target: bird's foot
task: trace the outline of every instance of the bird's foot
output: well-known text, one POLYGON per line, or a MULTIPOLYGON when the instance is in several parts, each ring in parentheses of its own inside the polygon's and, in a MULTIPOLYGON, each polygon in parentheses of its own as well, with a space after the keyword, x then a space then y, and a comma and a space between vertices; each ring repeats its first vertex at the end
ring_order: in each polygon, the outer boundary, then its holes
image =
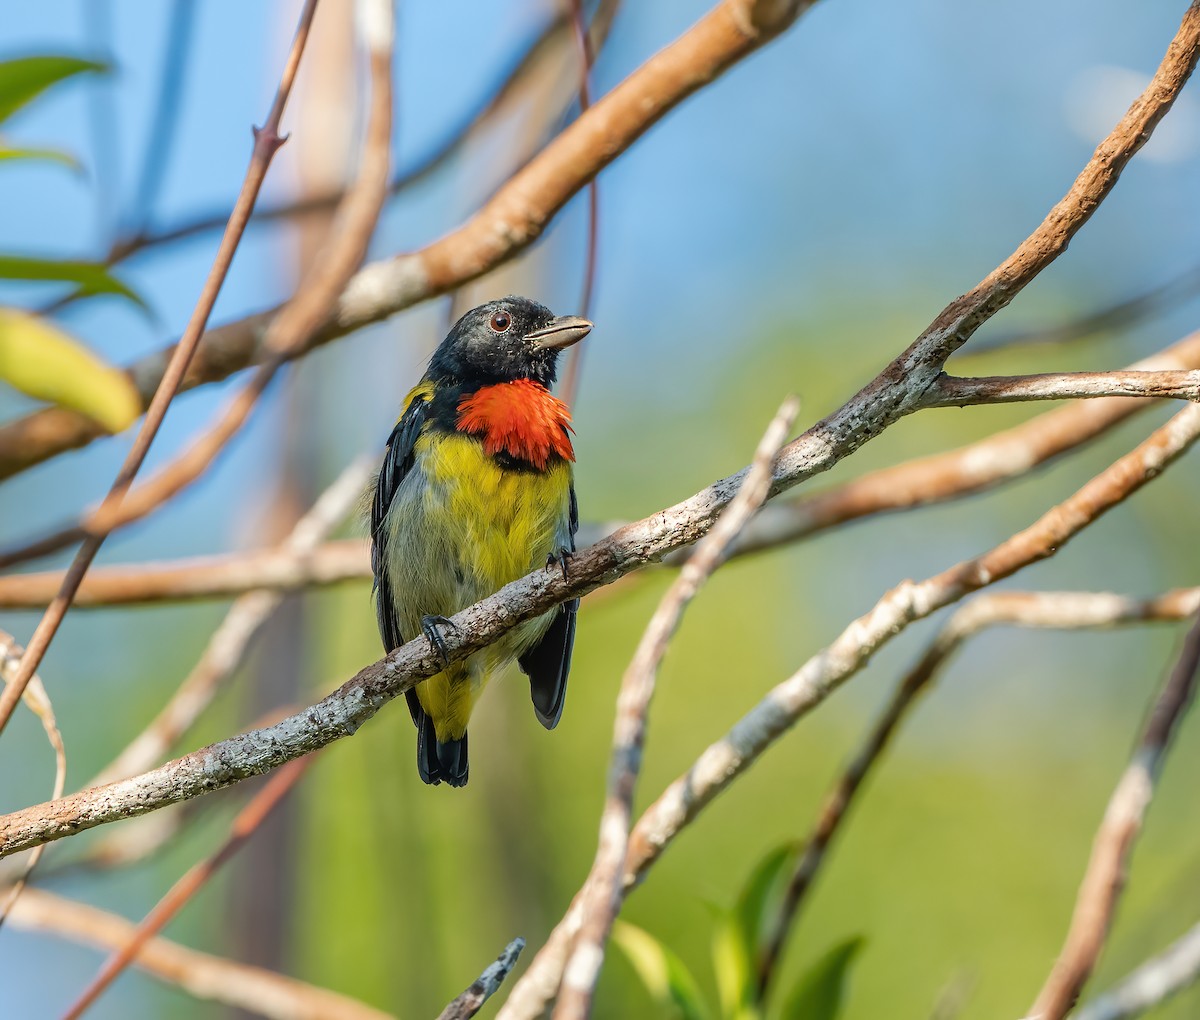
POLYGON ((444 665, 450 665, 449 652, 439 627, 446 626, 452 629, 457 629, 457 625, 450 619, 441 615, 424 615, 421 620, 421 629, 431 646, 438 654, 442 660, 444 665))
POLYGON ((551 569, 556 566, 560 567, 564 581, 568 580, 568 566, 569 560, 573 555, 573 551, 568 549, 562 548, 551 554, 547 557, 546 569, 551 569))

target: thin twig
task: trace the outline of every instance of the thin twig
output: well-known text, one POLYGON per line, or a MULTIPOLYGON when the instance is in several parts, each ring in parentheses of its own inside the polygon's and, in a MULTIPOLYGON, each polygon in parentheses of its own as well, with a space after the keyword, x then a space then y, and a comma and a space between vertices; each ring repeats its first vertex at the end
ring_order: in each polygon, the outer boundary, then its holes
POLYGON ((93 980, 64 1014, 64 1020, 76 1020, 86 1011, 137 956, 143 948, 216 873, 219 869, 241 849, 302 777, 313 759, 303 758, 291 762, 274 774, 262 788, 235 817, 229 836, 217 852, 194 866, 179 879, 107 960, 93 980))
POLYGON ((600 821, 599 842, 591 871, 580 892, 583 918, 564 976, 554 1017, 558 1020, 582 1020, 589 1015, 611 928, 622 899, 621 876, 628 845, 635 790, 640 769, 650 706, 659 668, 688 605, 725 558, 728 548, 769 494, 775 458, 789 434, 799 409, 798 399, 789 396, 772 419, 755 452, 752 464, 738 493, 697 546, 688 561, 660 601, 625 672, 618 697, 606 798, 600 821))
MULTIPOLYGON (((733 65, 783 33, 815 0, 724 0, 674 43, 657 53, 564 130, 516 174, 465 224, 422 250, 365 265, 346 286, 333 313, 304 349, 289 352, 294 356, 400 312, 416 303, 448 292, 487 273, 531 246, 572 196, 686 98, 710 84, 733 65)), ((102 434, 88 417, 54 407, 0 428, 0 480, 68 450, 88 444, 102 434)), ((253 314, 210 331, 188 376, 188 385, 216 382, 265 358, 263 335, 279 309, 253 314)), ((129 368, 139 392, 148 393, 161 370, 164 352, 156 352, 129 368)))
POLYGON ((964 642, 990 627, 1009 626, 1049 629, 1101 628, 1154 621, 1166 622, 1186 619, 1200 611, 1200 588, 1174 590, 1152 599, 1141 600, 1110 593, 1072 592, 998 592, 981 595, 963 605, 947 621, 915 666, 905 675, 866 738, 822 803, 816 823, 812 826, 762 945, 758 962, 758 999, 764 1001, 782 951, 831 845, 868 773, 883 754, 905 715, 964 642))
MULTIPOLYGON (((256 131, 253 151, 244 181, 213 264, 185 333, 168 361, 135 441, 98 513, 110 514, 125 498, 193 358, 273 156, 283 142, 277 129, 301 59, 317 0, 306 0, 275 98, 264 126, 256 131)), ((74 594, 104 541, 105 532, 88 535, 65 575, 62 587, 39 621, 11 683, 0 694, 0 729, 2 733, 25 688, 36 671, 69 608, 74 594)))
MULTIPOLYGON (((155 91, 157 99, 146 141, 140 176, 134 192, 137 205, 130 219, 134 233, 141 233, 153 216, 177 135, 179 124, 178 112, 182 99, 191 50, 190 42, 197 8, 195 0, 173 0, 162 60, 161 78, 155 91)), ((215 226, 219 228, 225 221, 224 214, 215 216, 215 226)))
POLYGON ((972 347, 970 354, 974 356, 1014 347, 1053 345, 1065 344, 1103 332, 1129 328, 1141 321, 1164 314, 1176 306, 1191 299, 1200 291, 1200 264, 1189 268, 1170 280, 1132 298, 1125 299, 1057 326, 1034 328, 982 339, 972 347))
POLYGON ((1200 924, 1197 924, 1159 954, 1145 961, 1115 986, 1073 1013, 1075 1020, 1127 1020, 1140 1015, 1161 1004, 1179 992, 1200 980, 1200 924))
POLYGON ((1066 940, 1057 961, 1029 1013, 1040 1020, 1060 1020, 1071 1010, 1092 971, 1104 945, 1125 882, 1129 858, 1154 792, 1154 787, 1177 726, 1191 704, 1200 671, 1200 617, 1198 613, 1179 658, 1153 706, 1132 759, 1115 788, 1094 841, 1087 869, 1080 887, 1066 940))
MULTIPOLYGON (((254 637, 283 601, 282 592, 255 590, 239 596, 213 634, 196 664, 154 720, 88 785, 101 785, 144 771, 159 761, 191 726, 241 664, 254 637)), ((296 523, 280 549, 299 563, 357 505, 375 467, 376 458, 363 456, 347 467, 296 523)))
MULTIPOLYGON (((587 186, 588 198, 587 228, 583 284, 579 306, 581 316, 590 318, 595 277, 598 240, 599 201, 597 180, 593 178, 587 186)), ((579 57, 579 100, 581 117, 591 106, 591 74, 593 66, 593 52, 589 44, 583 9, 583 0, 567 0, 571 10, 574 35, 579 57)), ((582 345, 576 345, 568 356, 562 391, 564 401, 570 406, 575 405, 581 373, 583 353, 582 345)))
MULTIPOLYGON (((1200 406, 1189 405, 1139 445, 1029 527, 979 557, 963 562, 921 582, 906 581, 884 595, 868 613, 851 623, 834 642, 810 658, 794 675, 774 688, 720 740, 708 747, 685 773, 670 784, 633 827, 623 884, 628 893, 680 832, 690 825, 704 808, 742 774, 797 721, 870 661, 876 652, 915 621, 1057 552, 1075 535, 1158 476, 1200 438, 1200 406)), ((498 1020, 539 1017, 558 987, 569 946, 580 924, 578 896, 519 980, 498 1016, 498 1020)))
MULTIPOLYGON (((159 936, 144 943, 133 962, 135 966, 197 999, 215 1002, 274 1020, 392 1020, 390 1015, 336 992, 267 970, 184 947, 159 936)), ((137 928, 134 923, 114 914, 35 888, 26 891, 12 913, 11 924, 17 929, 54 935, 61 938, 113 951, 127 944, 137 928)))
POLYGON ((928 407, 962 407, 974 404, 1104 397, 1166 397, 1200 401, 1200 371, 1165 371, 1131 371, 1052 373, 1018 376, 963 378, 941 375, 931 387, 923 403, 928 407))
POLYGON ((263 342, 268 356, 247 385, 236 395, 215 425, 150 480, 126 495, 119 505, 104 505, 79 521, 0 556, 0 567, 56 550, 88 536, 105 535, 151 513, 202 475, 247 421, 267 387, 296 350, 303 347, 324 320, 347 281, 362 262, 385 201, 390 157, 392 118, 391 37, 368 38, 371 102, 359 171, 338 210, 329 241, 314 259, 295 296, 270 324, 263 342))
MULTIPOLYGON (((52 800, 61 797, 65 787, 67 763, 65 746, 58 726, 53 707, 40 677, 35 673, 27 685, 22 697, 25 704, 39 718, 55 759, 55 775, 53 785, 52 800)), ((42 846, 34 849, 20 867, 6 894, 0 901, 0 927, 4 923, 41 858, 46 847, 42 846)), ((8 632, 0 631, 0 679, 9 684, 25 651, 8 632)))
POLYGON ((519 937, 512 940, 501 955, 483 971, 479 978, 443 1009, 436 1020, 467 1020, 475 1015, 492 995, 496 992, 515 966, 519 957, 525 946, 525 940, 519 937))

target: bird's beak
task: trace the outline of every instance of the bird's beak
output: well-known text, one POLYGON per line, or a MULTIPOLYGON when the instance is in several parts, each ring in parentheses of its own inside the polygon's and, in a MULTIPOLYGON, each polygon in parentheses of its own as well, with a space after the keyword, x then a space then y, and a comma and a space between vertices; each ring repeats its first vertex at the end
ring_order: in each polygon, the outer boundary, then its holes
POLYGON ((527 339, 532 340, 536 350, 563 349, 573 345, 583 339, 593 329, 593 323, 581 317, 573 316, 561 316, 555 318, 545 327, 527 334, 527 339))

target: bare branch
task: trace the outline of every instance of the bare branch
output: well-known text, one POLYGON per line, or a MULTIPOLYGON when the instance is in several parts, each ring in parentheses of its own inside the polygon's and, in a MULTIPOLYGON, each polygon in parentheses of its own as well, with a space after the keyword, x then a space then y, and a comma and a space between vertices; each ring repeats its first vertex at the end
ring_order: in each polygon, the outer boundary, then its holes
MULTIPOLYGON (((255 590, 238 597, 211 637, 198 662, 155 718, 89 785, 102 785, 143 771, 158 763, 205 709, 243 661, 252 639, 283 601, 282 592, 255 590)), ((279 548, 295 562, 301 562, 359 501, 375 467, 374 457, 361 457, 346 468, 303 515, 279 548)))
MULTIPOLYGON (((52 799, 58 799, 64 791, 67 765, 65 747, 52 705, 41 678, 35 672, 25 689, 22 699, 28 708, 39 718, 55 759, 55 775, 53 785, 52 799)), ((16 901, 23 891, 30 876, 40 860, 45 846, 34 848, 23 864, 18 864, 18 869, 5 897, 0 902, 0 927, 4 923, 16 901)), ((0 677, 6 684, 10 682, 25 651, 8 632, 0 631, 0 677)))
POLYGON ((273 776, 242 809, 234 820, 228 838, 216 852, 193 867, 178 880, 144 919, 112 953, 93 980, 64 1015, 64 1020, 76 1020, 86 1011, 137 956, 143 948, 213 876, 222 866, 238 852, 260 827, 263 822, 304 775, 312 759, 306 758, 291 762, 273 776))
MULTIPOLYGON (((801 717, 807 714, 873 657, 874 653, 914 621, 1058 552, 1072 537, 1162 473, 1200 438, 1200 406, 1189 405, 1139 445, 1029 527, 981 556, 963 562, 921 582, 905 581, 882 597, 868 613, 851 623, 834 642, 809 659, 792 677, 775 687, 719 741, 709 746, 686 773, 674 781, 644 813, 633 828, 625 864, 624 891, 630 890, 684 828, 801 717)), ((568 949, 582 918, 578 896, 513 989, 497 1020, 538 1017, 558 988, 568 949)))
MULTIPOLYGON (((346 286, 332 315, 304 348, 288 352, 291 357, 388 317, 425 299, 446 293, 490 271, 532 245, 568 200, 684 99, 703 88, 743 58, 785 31, 814 0, 723 0, 688 32, 649 60, 569 126, 524 167, 466 224, 422 250, 364 266, 346 286)), ((0 480, 70 449, 85 445, 102 435, 85 416, 57 408, 38 412, 0 430, 0 480)), ((189 374, 187 386, 219 381, 267 356, 263 338, 278 309, 258 313, 209 331, 189 374)), ((170 351, 161 351, 130 366, 131 376, 142 394, 150 393, 170 351)))
POLYGON ((501 955, 485 969, 481 976, 466 989, 439 1014, 437 1020, 467 1020, 475 1015, 484 1004, 499 988, 516 964, 519 957, 525 946, 525 940, 519 937, 512 940, 501 955))
POLYGON ((1200 615, 1196 617, 1180 657, 1153 706, 1134 756, 1114 791, 1094 841, 1091 856, 1078 895, 1067 938, 1054 967, 1030 1012, 1040 1020, 1059 1020, 1071 1010, 1089 976, 1104 945, 1114 912, 1125 883, 1129 857, 1140 830, 1173 734, 1193 698, 1200 667, 1200 615))
MULTIPOLYGON (((156 978, 178 987, 195 998, 243 1009, 273 1020, 391 1020, 389 1015, 343 995, 269 971, 190 949, 163 938, 152 938, 141 948, 133 963, 156 978)), ((15 928, 52 935, 104 949, 115 950, 129 942, 137 926, 123 918, 36 888, 28 889, 12 912, 11 923, 15 928)))
POLYGON ((1114 987, 1074 1013, 1075 1020, 1128 1020, 1152 1009, 1200 979, 1200 925, 1199 923, 1159 954, 1143 963, 1114 987))
POLYGON ((1045 400, 1115 397, 1135 397, 1177 398, 1195 401, 1200 399, 1200 371, 1131 371, 1058 373, 1005 377, 961 378, 943 375, 936 380, 925 396, 924 407, 960 407, 974 404, 1045 400))
POLYGON ((755 452, 751 468, 736 496, 697 546, 653 613, 623 679, 617 702, 611 762, 595 860, 581 891, 583 920, 564 975, 555 1017, 561 1020, 581 1020, 589 1015, 612 924, 622 899, 621 872, 627 851, 636 783, 639 776, 650 705, 654 693, 658 670, 688 605, 724 559, 731 544, 768 495, 774 460, 790 431, 799 409, 799 401, 789 396, 770 423, 755 452))
POLYGON ((948 620, 913 669, 906 674, 865 740, 824 800, 816 822, 809 833, 762 948, 758 964, 758 996, 763 1000, 786 941, 830 846, 866 776, 885 751, 904 716, 962 644, 985 629, 1004 625, 1048 629, 1098 628, 1153 621, 1180 621, 1200 612, 1200 588, 1174 590, 1152 599, 1140 600, 1110 593, 1050 592, 1000 592, 981 595, 964 604, 948 620))
MULTIPOLYGON (((274 153, 284 143, 278 134, 279 123, 298 68, 317 0, 306 1, 275 98, 264 127, 255 131, 255 142, 249 166, 216 257, 183 337, 172 352, 154 390, 154 395, 137 436, 100 509, 100 514, 112 513, 124 500, 193 359, 206 324, 231 263, 274 153)), ((44 613, 28 643, 26 651, 10 684, 0 692, 0 734, 41 662, 71 604, 74 594, 105 539, 105 532, 87 536, 67 572, 59 592, 44 613)))

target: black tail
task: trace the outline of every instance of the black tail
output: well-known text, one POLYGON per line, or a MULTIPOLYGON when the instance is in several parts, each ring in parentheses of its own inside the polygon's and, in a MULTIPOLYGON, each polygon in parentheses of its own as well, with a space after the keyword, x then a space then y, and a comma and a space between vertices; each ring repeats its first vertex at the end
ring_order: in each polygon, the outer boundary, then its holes
POLYGON ((453 788, 466 786, 469 774, 467 733, 457 739, 445 742, 438 742, 432 719, 422 709, 413 690, 406 692, 409 707, 418 731, 417 744, 417 766, 420 777, 425 784, 437 785, 443 781, 453 788))

